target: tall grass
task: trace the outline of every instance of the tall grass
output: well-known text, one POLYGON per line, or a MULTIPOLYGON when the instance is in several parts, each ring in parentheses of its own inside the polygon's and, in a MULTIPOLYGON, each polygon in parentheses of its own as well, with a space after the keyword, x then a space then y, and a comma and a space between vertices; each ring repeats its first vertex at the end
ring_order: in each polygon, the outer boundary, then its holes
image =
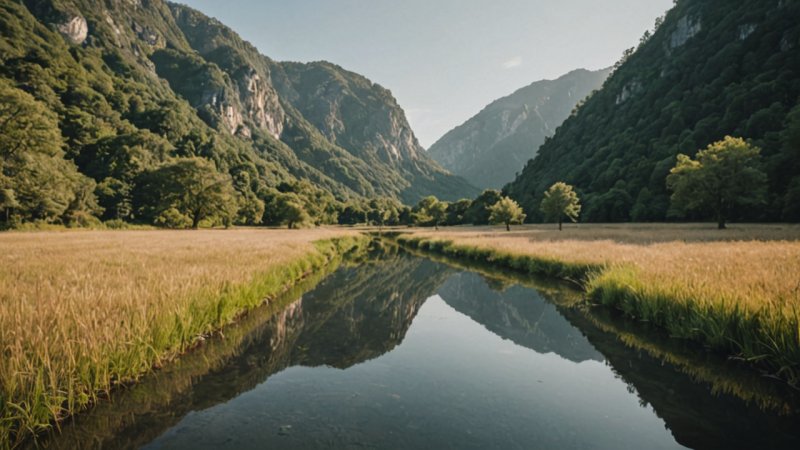
POLYGON ((573 281, 587 291, 590 300, 622 310, 628 316, 657 325, 676 337, 690 339, 721 353, 744 360, 794 384, 800 381, 800 228, 791 226, 777 227, 750 227, 750 240, 729 240, 730 235, 716 230, 692 231, 687 242, 678 238, 688 226, 663 226, 629 227, 631 234, 623 227, 601 227, 598 233, 601 239, 592 239, 593 227, 584 225, 562 236, 536 228, 512 233, 483 229, 465 229, 435 233, 423 231, 398 238, 404 244, 453 256, 477 259, 523 272, 543 274, 573 281))
POLYGON ((244 310, 259 305, 362 240, 356 233, 339 230, 254 230, 206 231, 45 232, 0 234, 0 442, 12 446, 49 427, 54 422, 91 404, 119 384, 134 381, 142 374, 170 360, 237 317, 244 310))

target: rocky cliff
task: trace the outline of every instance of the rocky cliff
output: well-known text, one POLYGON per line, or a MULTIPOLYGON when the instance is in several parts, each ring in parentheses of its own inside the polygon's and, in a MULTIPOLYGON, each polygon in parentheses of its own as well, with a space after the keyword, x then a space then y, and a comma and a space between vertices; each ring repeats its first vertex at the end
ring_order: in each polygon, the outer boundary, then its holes
MULTIPOLYGON (((65 138, 66 155, 77 162, 78 170, 100 183, 122 187, 108 194, 107 199, 127 196, 137 172, 127 173, 125 180, 111 174, 111 167, 99 168, 96 149, 114 147, 115 137, 152 154, 145 159, 155 164, 173 157, 201 156, 214 160, 218 169, 237 179, 247 171, 247 181, 237 186, 244 198, 256 196, 266 188, 303 179, 343 200, 385 195, 411 203, 430 193, 449 200, 473 195, 476 190, 465 181, 448 173, 422 152, 402 110, 389 91, 360 76, 329 63, 296 64, 273 61, 220 22, 187 7, 158 0, 26 0, 22 3, 5 2, 0 9, 5 41, 0 46, 1 76, 18 89, 26 91, 60 117, 59 130, 65 138)), ((105 210, 119 210, 119 205, 100 199, 105 210)))

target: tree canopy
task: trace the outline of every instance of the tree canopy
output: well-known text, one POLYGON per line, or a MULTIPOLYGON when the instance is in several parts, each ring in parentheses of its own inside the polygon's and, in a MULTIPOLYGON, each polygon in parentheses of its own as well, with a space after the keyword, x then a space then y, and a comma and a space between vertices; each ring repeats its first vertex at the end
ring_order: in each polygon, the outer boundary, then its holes
POLYGON ((544 197, 541 203, 541 210, 549 220, 556 221, 561 231, 562 225, 564 217, 568 218, 574 222, 577 221, 581 208, 578 196, 573 187, 563 182, 556 182, 544 193, 544 197))
POLYGON ((50 223, 76 224, 101 211, 93 194, 94 182, 78 172, 76 165, 65 159, 63 150, 64 140, 58 131, 57 117, 31 95, 0 79, 0 188, 4 213, 0 218, 0 226, 7 227, 18 221, 30 221, 39 220, 50 223))
POLYGON ((434 196, 428 196, 420 200, 421 201, 414 207, 415 222, 419 225, 435 226, 433 227, 438 230, 438 226, 444 223, 447 217, 448 203, 439 200, 434 196))
POLYGON ((510 231, 510 224, 520 224, 524 222, 526 215, 518 204, 512 199, 508 197, 503 197, 502 199, 489 208, 490 212, 490 223, 495 224, 505 224, 507 231, 510 231))
POLYGON ((501 199, 502 195, 500 191, 493 189, 487 189, 482 192, 471 204, 464 215, 464 223, 470 223, 476 225, 485 225, 489 224, 489 219, 490 213, 488 208, 495 204, 501 199))
POLYGON ((217 171, 213 163, 203 158, 194 157, 180 159, 166 163, 142 174, 138 183, 135 199, 140 215, 161 224, 175 226, 186 224, 196 229, 202 220, 215 219, 227 225, 231 222, 238 209, 230 176, 217 171), (178 215, 186 219, 181 221, 178 215))
POLYGON ((767 175, 758 167, 760 149, 747 143, 743 139, 727 136, 722 140, 711 144, 704 150, 699 151, 694 159, 684 154, 678 154, 677 163, 667 178, 667 185, 673 192, 671 199, 673 209, 679 214, 684 214, 688 211, 698 211, 703 215, 710 215, 717 221, 719 229, 724 229, 728 215, 735 205, 757 205, 765 203, 767 175))

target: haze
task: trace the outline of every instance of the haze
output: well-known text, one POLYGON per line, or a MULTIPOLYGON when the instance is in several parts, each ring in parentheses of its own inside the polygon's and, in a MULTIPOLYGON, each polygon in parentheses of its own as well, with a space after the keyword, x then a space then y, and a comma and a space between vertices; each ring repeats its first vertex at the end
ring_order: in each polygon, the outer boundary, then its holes
POLYGON ((277 60, 305 61, 328 60, 365 76, 391 90, 403 108, 421 144, 426 148, 449 130, 472 116, 490 102, 534 81, 557 77, 576 68, 598 69, 612 65, 626 48, 636 45, 643 32, 653 26, 654 20, 672 5, 672 0, 619 0, 599 2, 592 0, 547 1, 543 0, 405 0, 401 2, 382 0, 325 0, 267 1, 245 0, 222 2, 215 0, 182 0, 187 4, 229 25, 268 56, 277 60))

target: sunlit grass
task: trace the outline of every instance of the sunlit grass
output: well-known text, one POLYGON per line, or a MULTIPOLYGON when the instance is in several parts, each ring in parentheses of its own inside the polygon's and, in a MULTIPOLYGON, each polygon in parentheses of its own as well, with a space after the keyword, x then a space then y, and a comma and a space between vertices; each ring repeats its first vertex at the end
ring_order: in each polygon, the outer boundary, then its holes
POLYGON ((438 232, 418 231, 404 240, 416 246, 457 256, 492 261, 496 264, 531 273, 541 273, 575 281, 585 289, 592 300, 618 308, 630 316, 661 326, 674 336, 696 340, 712 348, 754 363, 795 384, 800 377, 800 226, 740 226, 729 232, 696 225, 649 225, 601 226, 581 225, 560 233, 541 227, 530 227, 511 233, 489 228, 460 228, 438 232))
POLYGON ((294 231, 282 230, 178 231, 107 231, 8 233, 0 235, 0 443, 10 444, 50 426, 54 421, 88 405, 117 384, 132 381, 155 366, 159 366, 201 340, 206 335, 236 318, 243 310, 255 306, 322 265, 358 239, 356 233, 340 229, 294 231))

